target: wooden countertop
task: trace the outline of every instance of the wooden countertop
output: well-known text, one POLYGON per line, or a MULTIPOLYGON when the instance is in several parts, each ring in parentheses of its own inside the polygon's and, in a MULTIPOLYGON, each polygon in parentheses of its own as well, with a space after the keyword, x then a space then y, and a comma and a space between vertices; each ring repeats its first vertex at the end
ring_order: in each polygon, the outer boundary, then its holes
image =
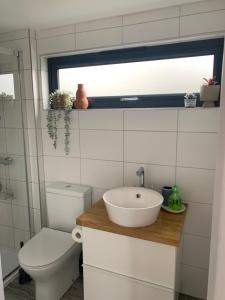
POLYGON ((147 240, 160 243, 174 246, 178 247, 180 243, 182 232, 184 222, 186 213, 176 214, 169 213, 161 209, 158 220, 153 224, 149 226, 139 228, 135 228, 123 227, 113 223, 109 220, 105 206, 104 201, 100 200, 91 207, 91 208, 76 219, 76 224, 81 226, 109 232, 117 234, 124 235, 140 239, 147 240))

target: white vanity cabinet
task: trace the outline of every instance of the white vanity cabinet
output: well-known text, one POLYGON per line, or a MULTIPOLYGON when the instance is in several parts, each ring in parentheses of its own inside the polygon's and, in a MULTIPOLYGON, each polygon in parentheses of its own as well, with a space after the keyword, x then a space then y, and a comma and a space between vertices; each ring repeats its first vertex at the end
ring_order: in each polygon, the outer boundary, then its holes
POLYGON ((84 300, 172 300, 176 299, 176 293, 179 284, 178 280, 179 276, 179 248, 173 246, 113 233, 86 227, 82 227, 83 254, 84 288, 84 300))

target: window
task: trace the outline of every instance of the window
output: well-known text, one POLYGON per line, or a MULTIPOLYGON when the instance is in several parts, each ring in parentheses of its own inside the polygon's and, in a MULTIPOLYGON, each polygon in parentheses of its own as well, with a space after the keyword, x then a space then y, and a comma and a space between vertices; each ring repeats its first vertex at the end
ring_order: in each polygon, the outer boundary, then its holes
POLYGON ((15 97, 14 84, 14 79, 13 74, 0 74, 0 96, 3 95, 11 96, 14 100, 15 97))
POLYGON ((182 43, 158 46, 133 48, 116 50, 54 58, 48 58, 49 80, 49 84, 50 92, 58 88, 71 91, 75 94, 78 83, 84 83, 88 97, 91 101, 91 107, 96 108, 129 107, 156 107, 183 106, 184 93, 199 92, 203 77, 209 78, 216 74, 217 81, 220 82, 221 77, 223 50, 223 39, 212 39, 203 41, 182 43))

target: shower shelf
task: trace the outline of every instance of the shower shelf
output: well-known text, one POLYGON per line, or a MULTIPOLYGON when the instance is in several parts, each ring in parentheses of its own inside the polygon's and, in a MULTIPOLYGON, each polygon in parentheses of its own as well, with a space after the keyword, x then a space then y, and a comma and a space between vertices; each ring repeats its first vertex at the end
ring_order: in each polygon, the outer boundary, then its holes
POLYGON ((0 165, 11 165, 13 161, 13 158, 9 157, 0 157, 0 165))

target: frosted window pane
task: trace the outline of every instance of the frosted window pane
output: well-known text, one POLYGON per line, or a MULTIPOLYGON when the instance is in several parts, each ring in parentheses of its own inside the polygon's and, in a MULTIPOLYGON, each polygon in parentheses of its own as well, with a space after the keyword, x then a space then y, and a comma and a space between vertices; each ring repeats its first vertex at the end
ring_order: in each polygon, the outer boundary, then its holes
POLYGON ((58 74, 59 78, 59 88, 63 90, 67 90, 75 93, 78 83, 83 83, 87 92, 87 95, 92 97, 99 96, 111 96, 134 95, 159 94, 164 94, 194 92, 199 92, 203 77, 213 77, 213 71, 214 55, 207 55, 209 56, 204 56, 181 58, 159 60, 139 62, 124 63, 94 66, 79 67, 75 68, 60 69, 58 74))
POLYGON ((13 74, 0 74, 0 94, 4 93, 15 98, 14 83, 14 79, 13 74))

